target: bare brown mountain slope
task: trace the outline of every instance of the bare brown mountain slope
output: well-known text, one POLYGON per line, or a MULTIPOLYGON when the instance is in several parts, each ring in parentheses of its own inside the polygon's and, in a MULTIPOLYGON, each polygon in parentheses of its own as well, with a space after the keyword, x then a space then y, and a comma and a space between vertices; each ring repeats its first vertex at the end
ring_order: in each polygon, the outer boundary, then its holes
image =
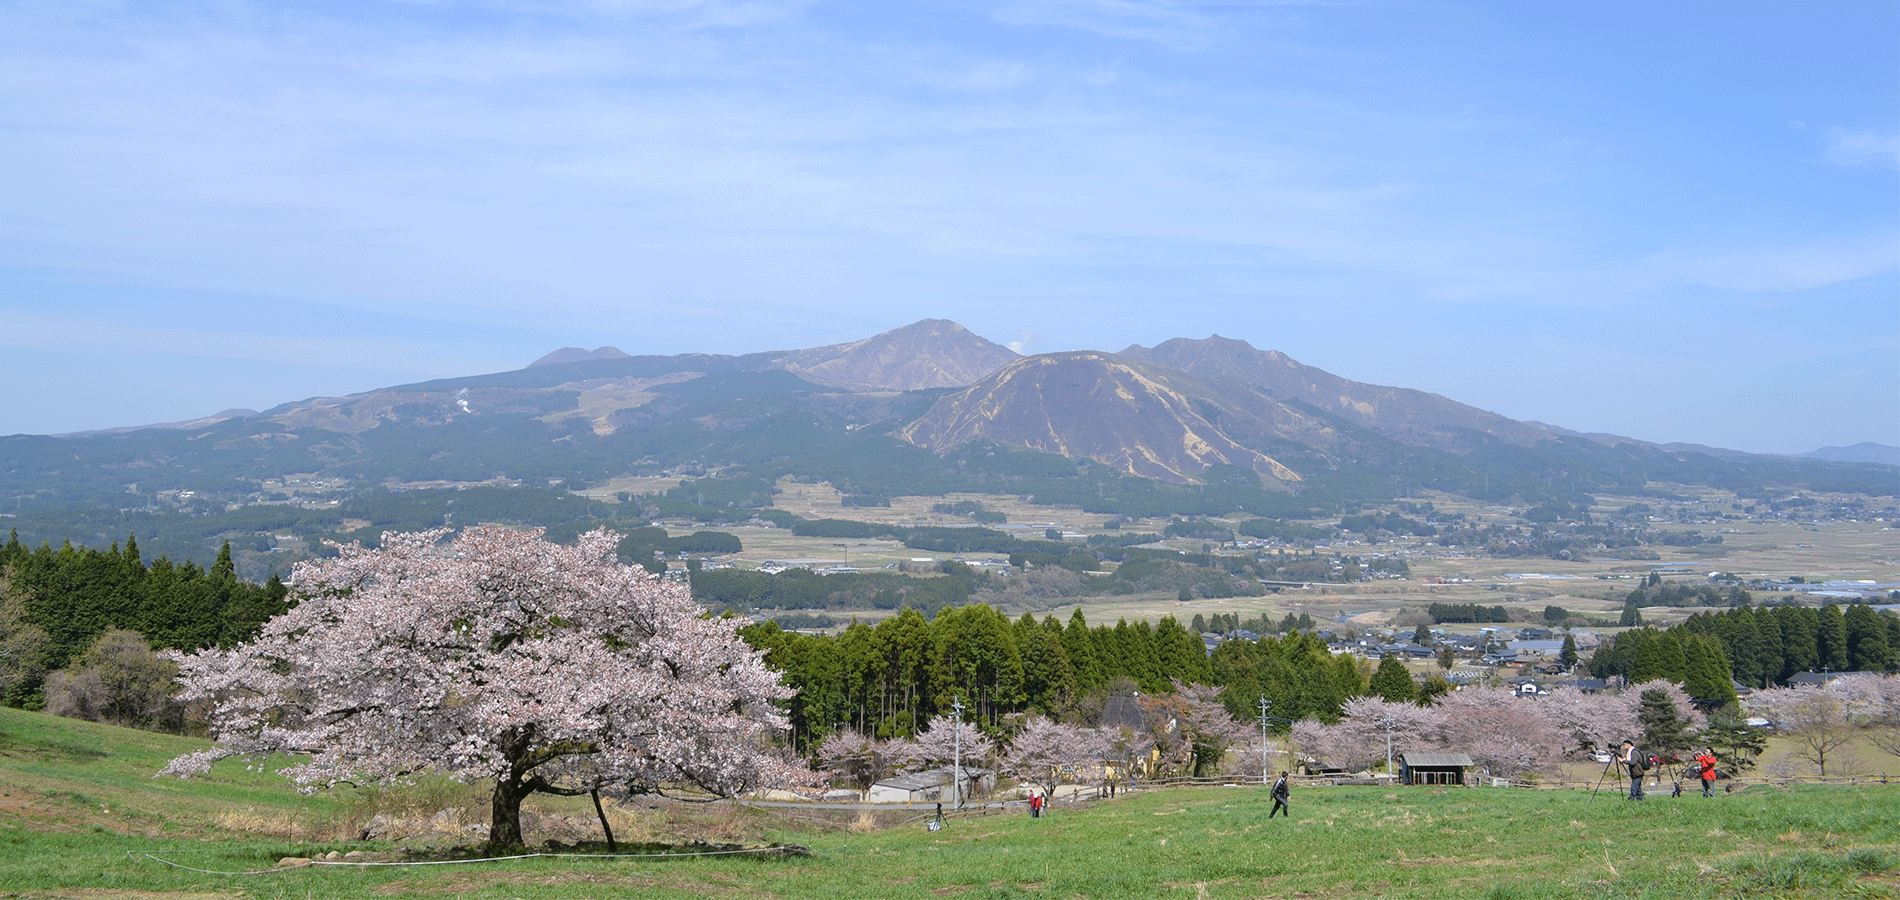
POLYGON ((1300 481, 1297 473, 1256 448, 1280 437, 1320 448, 1336 442, 1327 423, 1278 403, 1255 391, 1242 400, 1217 394, 1177 370, 1094 350, 1040 355, 1019 359, 962 392, 942 397, 926 414, 898 433, 903 440, 939 452, 976 440, 1093 460, 1126 473, 1180 483, 1191 481, 1211 466, 1223 463, 1257 471, 1269 485, 1300 481))
POLYGON ((813 383, 855 391, 908 390, 967 387, 1019 357, 1014 351, 980 337, 954 322, 940 319, 927 319, 855 342, 784 352, 773 363, 813 383))
POLYGON ((1402 443, 1456 452, 1472 449, 1487 437, 1525 447, 1554 436, 1552 431, 1418 390, 1359 383, 1298 362, 1277 351, 1260 351, 1245 341, 1213 336, 1203 340, 1175 338, 1151 348, 1134 345, 1122 351, 1124 355, 1172 366, 1216 387, 1230 381, 1256 386, 1278 397, 1299 400, 1402 443))

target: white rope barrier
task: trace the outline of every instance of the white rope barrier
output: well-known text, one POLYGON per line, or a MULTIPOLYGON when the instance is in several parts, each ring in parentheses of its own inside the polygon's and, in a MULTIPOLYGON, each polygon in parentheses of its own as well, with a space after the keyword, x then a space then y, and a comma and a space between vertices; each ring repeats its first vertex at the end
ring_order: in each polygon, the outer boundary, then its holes
POLYGON ((638 854, 590 854, 532 853, 503 856, 462 859, 407 861, 377 861, 306 859, 292 865, 246 871, 227 871, 199 868, 168 860, 149 853, 137 854, 128 851, 128 856, 145 858, 170 867, 203 874, 227 876, 250 876, 274 874, 312 867, 410 867, 485 863, 538 858, 567 859, 654 859, 773 853, 800 851, 809 855, 809 848, 789 846, 689 852, 638 854))

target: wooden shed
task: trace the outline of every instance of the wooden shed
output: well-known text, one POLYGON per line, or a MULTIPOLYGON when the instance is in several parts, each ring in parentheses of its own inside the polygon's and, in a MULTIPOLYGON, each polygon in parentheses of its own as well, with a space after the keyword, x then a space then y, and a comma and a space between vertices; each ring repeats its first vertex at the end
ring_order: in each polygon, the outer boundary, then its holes
MULTIPOLYGON (((881 780, 871 786, 866 795, 865 801, 875 803, 906 803, 954 800, 957 794, 952 783, 952 767, 945 766, 921 772, 902 774, 881 780)), ((991 770, 965 766, 963 770, 965 788, 962 796, 967 799, 994 791, 996 774, 991 770)))
POLYGON ((1399 755, 1401 784, 1414 785, 1465 785, 1465 770, 1474 765, 1473 760, 1465 753, 1442 753, 1408 752, 1399 755))

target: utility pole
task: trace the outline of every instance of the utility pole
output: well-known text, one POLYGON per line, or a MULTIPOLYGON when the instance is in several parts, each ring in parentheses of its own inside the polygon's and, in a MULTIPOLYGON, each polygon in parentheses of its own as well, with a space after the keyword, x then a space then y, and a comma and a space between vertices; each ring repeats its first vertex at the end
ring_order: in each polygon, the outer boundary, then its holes
POLYGON ((1387 717, 1382 720, 1386 730, 1386 755, 1387 769, 1388 773, 1392 773, 1392 755, 1391 732, 1395 720, 1391 717, 1387 717))
POLYGON ((961 713, 964 708, 959 695, 953 698, 953 764, 952 781, 954 786, 955 802, 956 808, 960 808, 962 803, 962 773, 960 759, 960 733, 961 713))
POLYGON ((1269 772, 1267 735, 1268 725, 1268 712, 1273 704, 1263 694, 1259 701, 1262 745, 1261 749, 1262 771, 1262 784, 1269 784, 1269 772))

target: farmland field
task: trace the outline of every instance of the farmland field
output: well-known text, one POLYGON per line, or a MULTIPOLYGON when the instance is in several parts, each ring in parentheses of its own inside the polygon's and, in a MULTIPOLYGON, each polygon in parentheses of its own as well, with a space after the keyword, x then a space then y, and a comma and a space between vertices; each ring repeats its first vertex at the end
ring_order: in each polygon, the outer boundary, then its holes
MULTIPOLYGON (((1437 546, 1417 538, 1371 543, 1349 540, 1317 544, 1311 551, 1362 556, 1399 553, 1412 569, 1409 578, 1285 589, 1265 596, 1179 601, 1173 593, 1080 597, 1035 607, 1034 612, 1066 618, 1078 606, 1092 622, 1236 612, 1244 617, 1307 613, 1317 620, 1348 620, 1359 626, 1386 624, 1397 609, 1441 602, 1508 606, 1540 613, 1547 604, 1589 615, 1615 616, 1635 582, 1659 567, 1698 579, 1710 572, 1731 573, 1743 579, 1801 576, 1811 580, 1870 580, 1882 583, 1900 582, 1900 531, 1885 521, 1778 521, 1720 516, 1737 504, 1733 494, 1680 486, 1673 489, 1686 498, 1671 509, 1709 520, 1700 524, 1651 523, 1660 531, 1695 530, 1722 538, 1722 543, 1663 548, 1661 560, 1502 558, 1437 546)), ((832 518, 900 525, 970 525, 971 519, 932 511, 934 505, 969 499, 1008 517, 1008 529, 1026 528, 1025 536, 1038 537, 1049 527, 1073 534, 1104 533, 1104 517, 1071 508, 1035 504, 1018 496, 966 494, 893 498, 891 507, 845 507, 831 485, 786 480, 779 483, 775 506, 806 518, 832 518)), ((777 528, 732 527, 745 549, 725 561, 751 568, 770 561, 814 567, 845 566, 866 569, 910 565, 918 569, 956 555, 914 550, 891 540, 800 537, 777 528)), ((1446 495, 1415 498, 1479 524, 1521 522, 1522 509, 1479 503, 1446 495)), ((1655 624, 1670 624, 1688 616, 1692 609, 1658 609, 1644 613, 1655 624)), ((1160 519, 1123 522, 1120 531, 1159 533, 1169 522, 1160 519)), ((1597 512, 1607 514, 1632 503, 1657 501, 1606 496, 1597 498, 1597 512)), ((1177 539, 1167 545, 1180 550, 1227 552, 1199 540, 1177 539)), ((707 526, 669 522, 675 535, 707 526)), ((1775 594, 1757 594, 1758 603, 1775 599, 1775 594)))

